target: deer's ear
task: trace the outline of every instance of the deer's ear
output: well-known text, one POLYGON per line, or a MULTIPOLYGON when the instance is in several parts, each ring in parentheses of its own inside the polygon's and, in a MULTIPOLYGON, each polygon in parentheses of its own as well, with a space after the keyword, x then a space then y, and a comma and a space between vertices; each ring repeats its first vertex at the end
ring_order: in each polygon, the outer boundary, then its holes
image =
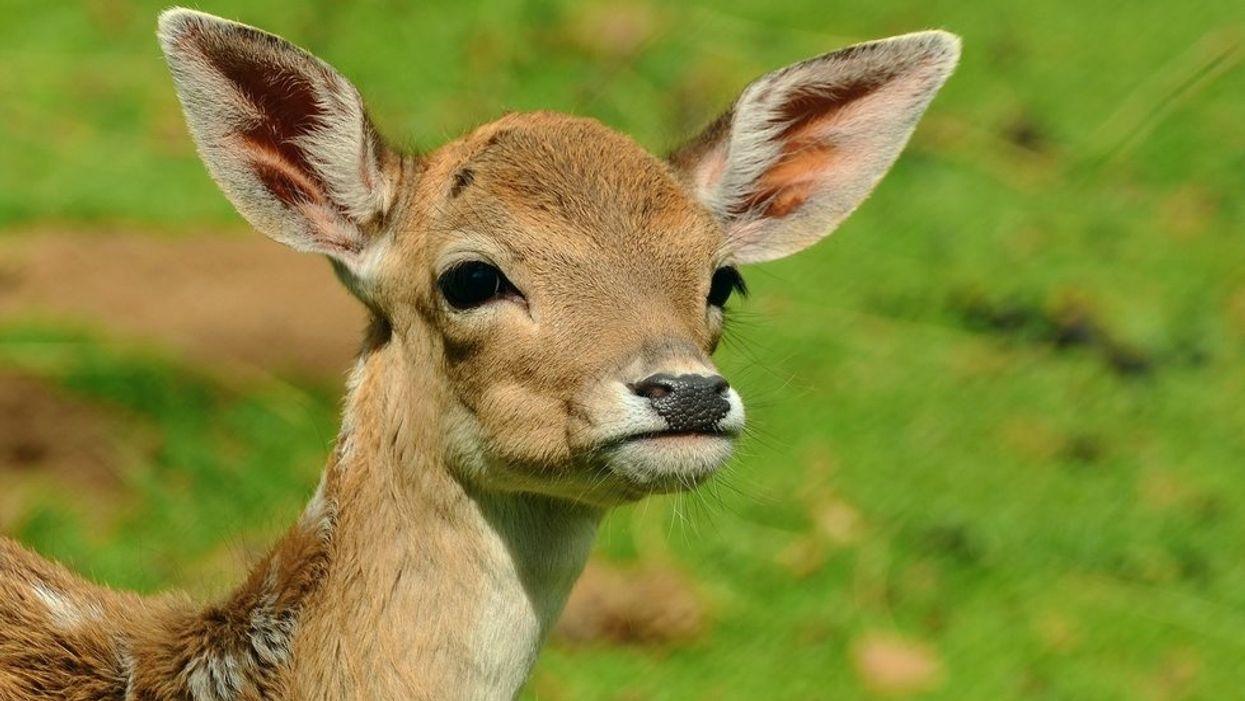
POLYGON ((358 276, 368 247, 394 197, 395 160, 370 123, 357 90, 326 63, 274 35, 205 14, 179 8, 166 11, 159 18, 159 39, 193 138, 210 173, 239 212, 259 231, 296 249, 327 254, 358 276))
POLYGON ((808 247, 828 234, 865 199, 898 156, 928 104, 959 61, 959 38, 942 31, 928 31, 850 47, 775 71, 750 84, 727 113, 670 158, 698 199, 724 223, 730 248, 740 262, 758 262, 782 257, 808 247))

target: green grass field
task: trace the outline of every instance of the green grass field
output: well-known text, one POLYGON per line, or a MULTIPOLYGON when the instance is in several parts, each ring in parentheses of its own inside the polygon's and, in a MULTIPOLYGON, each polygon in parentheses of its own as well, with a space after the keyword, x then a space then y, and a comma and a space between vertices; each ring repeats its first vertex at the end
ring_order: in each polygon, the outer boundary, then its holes
MULTIPOLYGON (((490 0, 480 3, 204 2, 198 7, 280 32, 335 64, 362 89, 382 130, 397 142, 427 149, 505 110, 549 108, 593 116, 662 151, 707 121, 760 72, 856 41, 937 26, 964 36, 964 60, 891 175, 838 233, 806 254, 744 271, 754 295, 738 308, 720 363, 745 396, 756 432, 725 479, 700 495, 657 499, 613 514, 600 537, 600 559, 680 571, 704 606, 708 624, 697 637, 660 644, 551 645, 526 692, 530 699, 1230 699, 1245 689, 1245 400, 1245 9, 1236 0, 1115 4, 1062 0, 1027 3, 728 1, 673 7, 643 0, 620 6, 490 0)), ((108 416, 122 465, 120 483, 95 487, 1 464, 0 530, 102 582, 149 591, 168 586, 217 593, 296 513, 311 490, 336 428, 337 391, 329 384, 275 373, 247 379, 86 325, 18 313, 0 325, 0 379, 31 375, 108 416)), ((0 30, 0 239, 16 240, 42 230, 133 231, 153 238, 242 229, 195 157, 152 32, 161 2, 8 0, 0 30)))

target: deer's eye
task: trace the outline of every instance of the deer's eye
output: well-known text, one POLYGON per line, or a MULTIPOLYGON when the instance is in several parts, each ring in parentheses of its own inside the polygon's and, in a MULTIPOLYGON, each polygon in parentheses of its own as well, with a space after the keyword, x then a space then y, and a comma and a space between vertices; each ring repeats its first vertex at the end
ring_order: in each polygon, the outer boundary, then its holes
POLYGON ((713 275, 707 301, 709 305, 722 308, 733 292, 738 292, 742 295, 747 295, 747 288, 742 277, 736 268, 728 265, 717 270, 713 275))
POLYGON ((438 287, 449 304, 456 309, 468 309, 482 305, 492 300, 509 294, 518 295, 518 291, 509 281, 499 269, 492 265, 479 261, 467 261, 454 266, 440 275, 438 279, 438 287))

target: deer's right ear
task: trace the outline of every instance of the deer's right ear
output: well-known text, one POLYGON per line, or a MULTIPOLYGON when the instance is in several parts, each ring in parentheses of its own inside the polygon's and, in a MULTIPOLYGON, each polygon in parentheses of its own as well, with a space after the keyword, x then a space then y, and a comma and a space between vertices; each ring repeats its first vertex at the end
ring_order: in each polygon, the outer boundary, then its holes
POLYGON ((277 36, 205 14, 176 7, 160 15, 158 36, 192 135, 208 171, 240 213, 259 231, 298 250, 327 254, 360 278, 365 276, 366 251, 392 203, 395 190, 396 156, 388 151, 370 123, 357 90, 327 64, 277 36))

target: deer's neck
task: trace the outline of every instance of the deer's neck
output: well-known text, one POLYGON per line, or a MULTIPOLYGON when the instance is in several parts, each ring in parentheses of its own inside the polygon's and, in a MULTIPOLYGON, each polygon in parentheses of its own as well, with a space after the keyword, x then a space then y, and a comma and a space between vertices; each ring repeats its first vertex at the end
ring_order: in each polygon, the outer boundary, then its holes
POLYGON ((388 344, 364 357, 354 374, 339 445, 308 514, 331 514, 325 575, 301 611, 291 656, 294 698, 510 698, 518 692, 588 555, 600 515, 598 510, 533 495, 484 491, 461 481, 443 464, 436 407, 441 399, 434 381, 404 370, 411 365, 400 349, 388 344))

